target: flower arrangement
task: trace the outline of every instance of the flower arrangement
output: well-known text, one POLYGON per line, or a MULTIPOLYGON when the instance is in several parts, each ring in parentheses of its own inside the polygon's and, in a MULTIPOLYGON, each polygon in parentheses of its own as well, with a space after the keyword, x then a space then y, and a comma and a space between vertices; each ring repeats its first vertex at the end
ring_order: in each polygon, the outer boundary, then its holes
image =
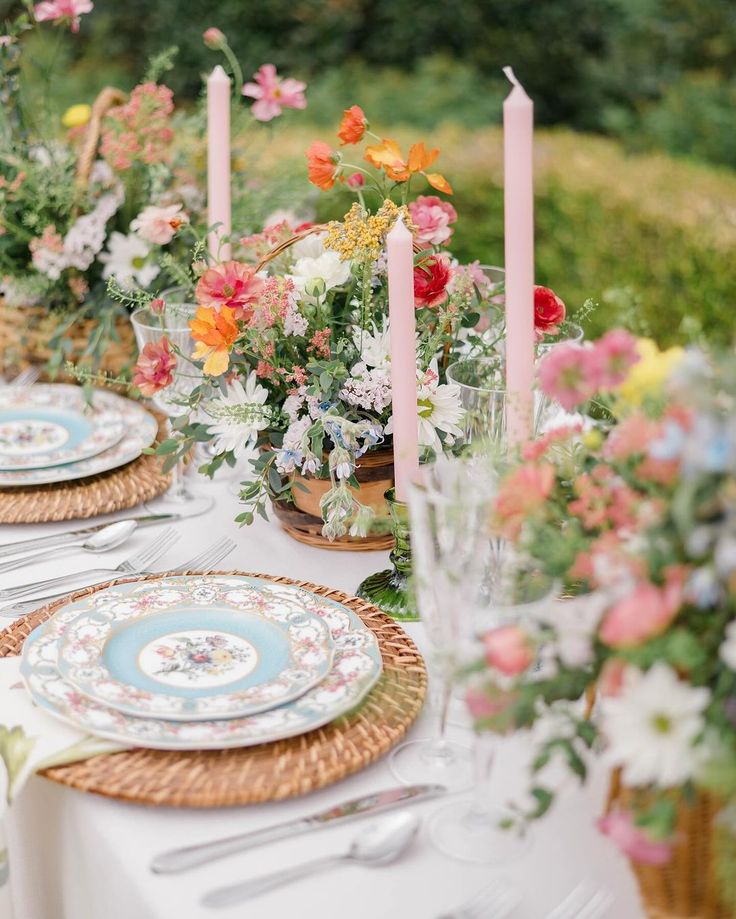
POLYGON ((526 448, 523 462, 502 480, 496 504, 498 526, 523 555, 564 584, 572 598, 554 603, 534 621, 504 626, 485 635, 485 654, 470 701, 481 728, 527 726, 541 720, 549 724, 534 764, 536 806, 523 817, 540 817, 551 804, 555 791, 543 779, 550 762, 560 757, 582 780, 590 751, 602 748, 605 761, 619 772, 625 793, 598 825, 632 860, 655 866, 666 864, 681 841, 676 831, 678 806, 704 792, 715 796, 721 813, 713 832, 724 899, 736 905, 736 670, 736 431, 736 367, 733 356, 676 348, 663 351, 618 329, 591 345, 562 344, 545 358, 540 368, 541 388, 571 409, 582 411, 578 424, 549 433, 526 448), (588 719, 578 701, 595 684, 599 698, 588 719))

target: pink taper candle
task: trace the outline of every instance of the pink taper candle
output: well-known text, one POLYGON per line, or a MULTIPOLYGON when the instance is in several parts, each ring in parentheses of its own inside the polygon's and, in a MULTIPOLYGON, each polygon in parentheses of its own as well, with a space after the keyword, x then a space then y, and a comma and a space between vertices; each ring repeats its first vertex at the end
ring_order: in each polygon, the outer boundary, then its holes
POLYGON ((419 467, 415 325, 413 269, 413 242, 411 234, 400 217, 387 235, 388 285, 390 335, 395 492, 397 500, 406 502, 409 482, 416 476, 419 467))
POLYGON ((220 242, 221 237, 231 235, 230 123, 230 106, 231 82, 221 65, 217 65, 207 80, 208 175, 208 226, 219 224, 217 230, 211 233, 208 240, 210 253, 215 260, 228 260, 231 256, 231 248, 229 244, 220 242))
POLYGON ((534 370, 534 237, 533 214, 533 104, 509 66, 503 71, 514 86, 503 104, 504 145, 505 298, 506 340, 507 435, 509 447, 516 447, 532 437, 534 370))

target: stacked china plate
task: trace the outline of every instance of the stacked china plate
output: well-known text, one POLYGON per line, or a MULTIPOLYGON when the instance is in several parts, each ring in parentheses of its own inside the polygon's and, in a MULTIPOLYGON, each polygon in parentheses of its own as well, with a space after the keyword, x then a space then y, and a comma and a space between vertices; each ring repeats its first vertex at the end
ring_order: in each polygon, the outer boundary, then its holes
POLYGON ((299 587, 243 575, 177 575, 111 586, 61 606, 53 617, 30 634, 23 647, 22 675, 37 704, 55 716, 87 732, 125 744, 171 750, 215 749, 249 746, 300 735, 324 725, 357 706, 381 674, 381 656, 375 636, 350 608, 299 587))
POLYGON ((156 419, 139 403, 107 391, 94 390, 89 399, 81 387, 62 384, 37 384, 29 387, 0 387, 0 488, 24 487, 73 481, 117 468, 138 458, 144 449, 154 441, 158 427, 156 419))

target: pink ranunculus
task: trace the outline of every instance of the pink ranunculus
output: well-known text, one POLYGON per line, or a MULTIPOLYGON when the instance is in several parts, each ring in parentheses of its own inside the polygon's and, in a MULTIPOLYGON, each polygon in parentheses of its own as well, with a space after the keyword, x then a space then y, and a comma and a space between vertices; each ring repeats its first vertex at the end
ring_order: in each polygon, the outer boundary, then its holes
POLYGON ((159 391, 171 385, 173 381, 173 371, 176 366, 176 357, 172 352, 168 338, 164 336, 157 342, 149 342, 143 348, 134 369, 132 382, 144 396, 150 397, 159 391))
POLYGON ((246 83, 242 89, 242 94, 256 100, 251 109, 253 115, 258 121, 267 122, 281 115, 283 108, 304 109, 307 104, 304 93, 306 86, 304 82, 289 78, 283 79, 277 75, 276 67, 272 64, 263 64, 253 77, 255 82, 246 83))
POLYGON ((683 569, 674 568, 667 572, 666 583, 661 588, 649 582, 643 582, 637 585, 629 595, 615 604, 605 616, 599 634, 601 641, 613 648, 622 648, 635 647, 660 634, 668 627, 677 614, 683 602, 682 590, 684 578, 683 569))
POLYGON ((362 188, 365 184, 365 178, 362 173, 355 172, 346 178, 346 183, 350 188, 355 189, 362 188))
POLYGON ((528 635, 524 630, 517 626, 510 625, 496 628, 486 633, 483 637, 483 641, 486 663, 506 676, 517 676, 526 670, 533 662, 535 657, 534 650, 528 635))
POLYGON ((74 33, 78 32, 80 25, 80 16, 92 11, 93 7, 91 0, 44 0, 34 6, 34 15, 37 22, 68 20, 74 33))
POLYGON ((409 204, 409 210, 412 221, 417 228, 416 240, 423 246, 441 245, 449 240, 453 231, 449 224, 456 222, 458 216, 454 207, 448 202, 444 201, 437 196, 430 195, 428 196, 420 196, 414 201, 409 204))
POLYGON ((219 29, 215 27, 209 27, 204 31, 202 36, 204 44, 209 48, 213 50, 219 50, 227 42, 224 33, 219 29))
POLYGON ((534 286, 534 317, 535 331, 538 338, 543 338, 545 334, 553 335, 559 333, 559 325, 564 321, 566 314, 565 304, 557 294, 549 288, 539 285, 534 286))
POLYGON ((593 350, 595 354, 598 375, 597 386, 604 389, 608 389, 618 386, 626 377, 632 366, 640 360, 636 338, 624 329, 615 329, 608 332, 593 344, 593 350))
POLYGON ((596 391, 597 371, 591 361, 592 349, 574 342, 563 342, 550 350, 539 363, 539 380, 542 391, 548 396, 558 402, 568 411, 575 409, 592 397, 596 391))
POLYGON ((146 207, 131 223, 130 227, 139 237, 148 242, 157 245, 167 245, 173 238, 180 227, 188 221, 188 216, 183 211, 181 203, 163 207, 151 205, 146 207))
POLYGON ((633 814, 629 810, 615 809, 597 821, 598 829, 612 840, 626 856, 635 861, 645 864, 660 866, 669 862, 672 856, 674 844, 671 840, 656 840, 643 828, 636 825, 633 814))
POLYGON ((237 320, 249 321, 254 313, 255 306, 264 290, 264 281, 256 275, 255 267, 233 260, 210 267, 201 277, 196 285, 195 294, 200 306, 214 309, 218 312, 223 306, 233 310, 233 318, 237 320))

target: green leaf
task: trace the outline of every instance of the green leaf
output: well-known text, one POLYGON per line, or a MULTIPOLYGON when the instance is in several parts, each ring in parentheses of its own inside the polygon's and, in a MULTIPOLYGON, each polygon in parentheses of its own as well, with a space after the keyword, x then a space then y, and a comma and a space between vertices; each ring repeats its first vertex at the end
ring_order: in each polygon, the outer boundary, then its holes
POLYGON ((529 813, 530 818, 535 819, 542 817, 546 814, 554 800, 554 794, 543 787, 538 786, 531 789, 531 793, 537 802, 537 807, 529 813))

